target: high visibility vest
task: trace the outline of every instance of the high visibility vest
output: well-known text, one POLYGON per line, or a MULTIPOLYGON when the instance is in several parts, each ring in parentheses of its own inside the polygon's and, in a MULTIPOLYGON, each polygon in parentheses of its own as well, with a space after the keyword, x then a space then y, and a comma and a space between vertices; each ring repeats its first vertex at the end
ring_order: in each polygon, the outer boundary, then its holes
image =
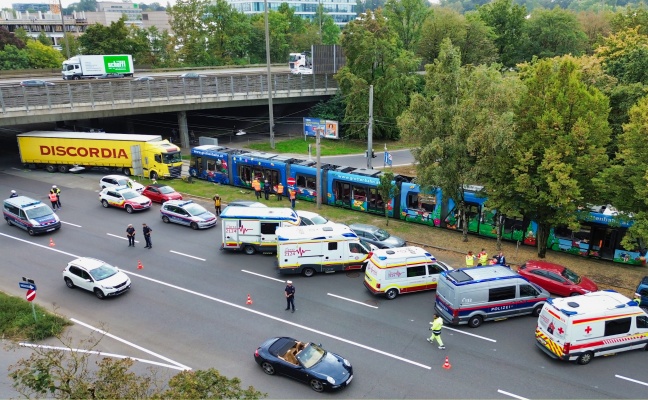
POLYGON ((220 197, 214 199, 214 204, 216 207, 221 206, 221 201, 220 197))
POLYGON ((255 191, 259 191, 260 189, 260 185, 259 181, 255 180, 252 183, 252 187, 253 187, 255 191))
POLYGON ((282 184, 280 182, 277 187, 277 192, 281 194, 283 194, 284 190, 284 188, 282 184))
POLYGON ((487 252, 482 252, 478 254, 478 259, 480 264, 485 265, 486 265, 487 261, 488 261, 488 257, 487 252))
POLYGON ((470 267, 474 266, 474 256, 470 255, 468 255, 465 257, 466 261, 466 266, 470 267))
POLYGON ((52 192, 50 193, 49 194, 49 198, 51 202, 57 202, 58 199, 56 194, 52 192))
POLYGON ((290 190, 290 199, 293 200, 295 199, 295 192, 296 194, 295 190, 290 190))

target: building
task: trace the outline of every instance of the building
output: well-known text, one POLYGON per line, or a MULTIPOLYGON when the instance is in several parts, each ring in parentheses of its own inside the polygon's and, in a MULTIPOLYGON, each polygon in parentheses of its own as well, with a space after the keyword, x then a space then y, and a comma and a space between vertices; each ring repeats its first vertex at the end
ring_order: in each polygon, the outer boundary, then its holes
POLYGON ((50 11, 50 5, 47 3, 13 3, 11 8, 15 11, 24 12, 35 12, 39 11, 44 12, 50 11))
POLYGON ((142 23, 144 29, 154 26, 161 32, 167 30, 171 34, 173 33, 171 27, 169 20, 169 16, 166 11, 142 11, 142 23))
POLYGON ((96 11, 92 12, 86 12, 85 14, 89 24, 99 23, 99 24, 107 26, 125 16, 127 25, 134 25, 140 28, 143 26, 142 19, 142 12, 137 3, 119 2, 97 2, 96 11))
MULTIPOLYGON (((281 4, 285 2, 295 10, 295 14, 311 21, 315 19, 317 10, 320 4, 323 6, 325 13, 331 16, 336 24, 341 27, 345 26, 348 22, 353 21, 357 17, 356 8, 356 0, 287 0, 283 1, 268 1, 268 6, 270 10, 278 10, 281 4)), ((248 15, 262 13, 264 12, 264 1, 240 0, 226 0, 231 5, 238 11, 248 15)))
MULTIPOLYGON (((9 31, 13 33, 20 28, 24 29, 30 37, 37 38, 43 31, 52 40, 52 44, 56 46, 60 46, 63 40, 63 26, 60 13, 53 13, 49 11, 44 12, 40 11, 33 12, 9 11, 0 11, 0 25, 9 31)), ((82 12, 64 16, 65 26, 65 32, 78 36, 86 30, 88 24, 82 12)))

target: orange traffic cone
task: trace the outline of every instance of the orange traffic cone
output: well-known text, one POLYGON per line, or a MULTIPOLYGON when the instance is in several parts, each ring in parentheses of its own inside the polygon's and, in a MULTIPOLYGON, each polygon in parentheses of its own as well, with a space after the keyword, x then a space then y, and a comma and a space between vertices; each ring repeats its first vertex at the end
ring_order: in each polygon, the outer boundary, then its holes
POLYGON ((451 369, 451 363, 450 365, 448 356, 446 356, 445 361, 444 365, 443 363, 443 368, 446 369, 451 369))
POLYGON ((54 247, 55 245, 55 243, 54 243, 52 238, 50 238, 49 245, 50 247, 54 247))
POLYGON ((143 269, 143 266, 140 260, 138 260, 137 270, 138 269, 143 269))
POLYGON ((251 298, 250 294, 248 294, 246 304, 249 305, 253 304, 253 302, 251 298))

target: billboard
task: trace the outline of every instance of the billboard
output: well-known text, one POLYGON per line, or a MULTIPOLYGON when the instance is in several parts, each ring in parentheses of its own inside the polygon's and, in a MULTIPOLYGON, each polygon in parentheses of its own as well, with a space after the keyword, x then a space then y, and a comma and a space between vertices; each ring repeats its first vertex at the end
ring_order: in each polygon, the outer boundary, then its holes
POLYGON ((310 136, 315 137, 319 133, 321 138, 334 139, 339 139, 339 130, 338 121, 334 121, 315 118, 303 118, 304 136, 310 136))

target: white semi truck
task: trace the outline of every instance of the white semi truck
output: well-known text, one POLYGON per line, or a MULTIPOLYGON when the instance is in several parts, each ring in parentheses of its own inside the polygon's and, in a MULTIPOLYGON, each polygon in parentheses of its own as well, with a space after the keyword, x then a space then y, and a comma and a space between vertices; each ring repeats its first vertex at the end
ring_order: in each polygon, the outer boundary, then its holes
POLYGON ((133 61, 131 55, 78 55, 63 62, 62 67, 62 76, 64 80, 73 80, 97 78, 105 74, 121 74, 127 77, 132 77, 134 72, 133 61))

